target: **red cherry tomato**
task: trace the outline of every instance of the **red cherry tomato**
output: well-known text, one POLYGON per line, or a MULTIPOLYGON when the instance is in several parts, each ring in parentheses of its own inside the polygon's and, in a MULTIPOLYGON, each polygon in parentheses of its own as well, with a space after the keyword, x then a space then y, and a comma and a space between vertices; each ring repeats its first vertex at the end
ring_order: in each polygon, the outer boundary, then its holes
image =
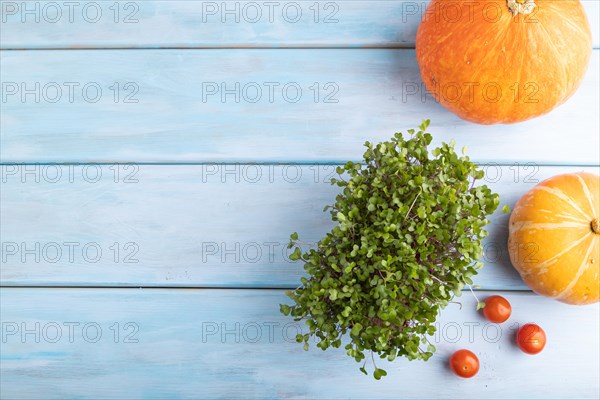
POLYGON ((483 309, 483 314, 486 319, 494 323, 503 323, 510 317, 512 310, 510 303, 503 297, 498 295, 488 297, 485 301, 485 306, 483 309))
POLYGON ((544 348, 546 344, 546 336, 544 330, 536 324, 525 324, 518 330, 516 339, 518 347, 524 352, 528 354, 537 354, 541 352, 544 348))
POLYGON ((466 349, 462 349, 455 352, 451 357, 449 361, 450 367, 453 372, 457 375, 464 378, 470 378, 477 374, 479 370, 479 361, 476 355, 472 352, 466 349))

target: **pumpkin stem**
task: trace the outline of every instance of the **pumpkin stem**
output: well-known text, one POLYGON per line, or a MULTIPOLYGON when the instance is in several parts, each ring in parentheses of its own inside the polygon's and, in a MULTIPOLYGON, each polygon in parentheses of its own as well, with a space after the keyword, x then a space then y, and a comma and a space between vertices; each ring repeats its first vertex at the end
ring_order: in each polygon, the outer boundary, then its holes
POLYGON ((596 218, 591 221, 591 228, 593 232, 594 233, 600 235, 600 222, 598 218, 596 218))
POLYGON ((535 0, 507 0, 507 5, 514 17, 518 14, 522 14, 527 15, 532 13, 536 6, 535 0))

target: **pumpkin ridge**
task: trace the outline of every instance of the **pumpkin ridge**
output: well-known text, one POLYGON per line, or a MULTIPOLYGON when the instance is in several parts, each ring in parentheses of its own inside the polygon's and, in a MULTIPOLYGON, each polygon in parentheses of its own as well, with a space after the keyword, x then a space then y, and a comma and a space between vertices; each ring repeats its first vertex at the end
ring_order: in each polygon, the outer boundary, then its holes
MULTIPOLYGON (((582 30, 582 27, 578 25, 573 23, 569 18, 562 18, 562 22, 566 25, 572 27, 572 31, 579 33, 582 36, 586 38, 586 39, 589 38, 588 32, 584 30, 582 30)), ((588 40, 592 40, 590 39, 588 39, 588 40)))
POLYGON ((578 218, 570 214, 564 213, 556 213, 555 211, 547 209, 540 209, 537 213, 544 214, 549 214, 560 219, 565 220, 570 220, 570 222, 578 222, 582 224, 586 224, 588 222, 587 220, 582 218, 578 218))
POLYGON ((514 222, 510 232, 515 233, 525 231, 541 231, 549 229, 583 229, 587 228, 587 223, 565 221, 563 222, 545 222, 523 221, 517 221, 519 222, 514 222))
MULTIPOLYGON (((590 42, 592 40, 591 36, 591 32, 583 28, 587 25, 580 25, 573 23, 572 18, 561 18, 561 23, 562 23, 571 27, 573 31, 579 34, 590 42)), ((563 11, 559 8, 556 7, 557 2, 553 1, 548 1, 543 3, 543 9, 562 15, 563 11)), ((578 17, 583 17, 585 21, 589 24, 589 20, 585 14, 578 17)))
MULTIPOLYGON (((521 81, 523 73, 524 73, 524 69, 520 68, 516 68, 517 74, 515 81, 516 84, 521 85, 521 81)), ((527 51, 521 51, 519 53, 521 57, 519 61, 518 65, 522 65, 525 63, 525 59, 527 55, 527 51)), ((525 31, 524 30, 522 26, 524 25, 519 23, 521 34, 523 36, 527 39, 529 39, 529 32, 525 31)))
POLYGON ((580 183, 581 184, 586 197, 588 200, 592 213, 593 219, 595 219, 598 217, 596 213, 596 210, 592 201, 592 196, 588 186, 584 179, 579 175, 575 175, 580 183))
MULTIPOLYGON (((478 81, 481 75, 482 70, 488 67, 487 61, 489 57, 499 54, 502 49, 505 45, 505 40, 509 32, 509 27, 505 26, 502 26, 502 29, 497 29, 496 42, 495 46, 494 46, 483 54, 483 57, 479 60, 477 60, 478 65, 477 69, 472 71, 472 76, 474 81, 478 81)), ((476 41, 473 41, 469 49, 470 51, 473 46, 480 44, 476 41)), ((497 22, 499 25, 500 21, 497 22)))
MULTIPOLYGON (((571 82, 567 69, 567 65, 564 63, 556 63, 560 65, 561 76, 560 82, 567 82, 569 87, 567 89, 566 85, 561 85, 562 91, 559 96, 556 97, 560 99, 557 103, 557 106, 565 102, 571 89, 571 82)), ((548 48, 552 49, 554 53, 557 60, 562 59, 562 55, 560 51, 556 46, 549 32, 539 18, 538 21, 541 28, 547 35, 542 35, 545 39, 548 48)))
POLYGON ((566 221, 561 223, 545 222, 522 221, 514 224, 517 227, 513 227, 513 232, 518 232, 524 230, 537 229, 541 230, 546 229, 562 229, 583 228, 581 223, 570 222, 566 221))
MULTIPOLYGON (((542 268, 546 268, 544 271, 537 271, 537 274, 544 273, 548 270, 546 267, 552 265, 556 259, 561 257, 572 250, 577 247, 587 239, 586 234, 579 239, 573 243, 563 250, 551 257, 537 264, 535 268, 538 269, 542 268)), ((531 273, 527 274, 531 276, 531 273)))
MULTIPOLYGON (((583 75, 588 68, 590 59, 592 52, 592 33, 590 29, 586 29, 589 25, 589 21, 580 1, 576 0, 566 14, 564 10, 557 9, 558 2, 553 0, 545 3, 545 8, 552 10, 553 13, 558 15, 561 25, 566 23, 570 26, 576 26, 576 29, 572 30, 572 36, 565 31, 558 37, 561 39, 565 37, 569 38, 569 48, 574 47, 575 43, 586 42, 590 50, 585 57, 585 66, 582 71, 583 75), (582 23, 578 25, 573 24, 574 19, 582 23)), ((578 80, 573 80, 570 71, 571 65, 564 63, 562 65, 565 78, 563 88, 563 95, 556 105, 560 105, 567 101, 582 84, 583 79, 578 80)), ((540 24, 547 33, 546 25, 540 20, 540 24)), ((563 59, 564 55, 558 49, 559 59, 563 59)), ((551 40, 552 46, 556 48, 555 42, 551 40)), ((547 24, 548 20, 544 20, 547 24)))
POLYGON ((540 190, 550 194, 554 195, 569 204, 573 209, 577 211, 587 219, 591 220, 590 216, 578 207, 574 200, 566 194, 560 189, 556 187, 552 187, 539 185, 533 188, 533 190, 540 190))
POLYGON ((571 294, 573 289, 583 275, 592 264, 588 261, 591 253, 595 246, 595 242, 593 236, 588 249, 584 257, 581 265, 577 271, 574 278, 570 282, 565 289, 564 289, 557 295, 552 297, 557 299, 561 299, 571 294))
MULTIPOLYGON (((506 50, 506 39, 509 37, 510 27, 508 26, 501 25, 501 28, 497 29, 496 39, 494 45, 489 47, 476 62, 471 61, 471 64, 477 65, 476 69, 473 69, 470 76, 469 82, 462 82, 463 84, 475 82, 482 86, 491 83, 497 83, 488 76, 483 83, 482 80, 482 76, 485 71, 489 69, 489 64, 488 60, 493 59, 492 57, 497 56, 494 64, 498 64, 498 54, 504 53, 506 50)), ((510 119, 510 115, 503 111, 501 115, 497 113, 501 109, 496 107, 496 115, 499 121, 504 122, 508 119, 510 119)), ((480 42, 474 40, 468 48, 469 54, 478 53, 478 51, 472 52, 473 48, 477 49, 482 47, 480 42)), ((509 71, 514 71, 515 69, 508 67, 509 71)), ((444 105, 447 107, 456 107, 452 105, 444 105)), ((520 74, 520 69, 516 69, 520 74)), ((497 24, 502 23, 499 20, 497 24)))

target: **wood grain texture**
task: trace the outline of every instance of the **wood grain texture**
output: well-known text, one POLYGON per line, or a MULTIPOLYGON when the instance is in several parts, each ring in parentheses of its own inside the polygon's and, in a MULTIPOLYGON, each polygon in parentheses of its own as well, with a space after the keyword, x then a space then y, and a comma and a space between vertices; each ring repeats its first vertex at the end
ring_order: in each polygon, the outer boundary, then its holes
POLYGON ((468 145, 475 160, 504 162, 531 161, 546 164, 598 165, 600 157, 600 121, 594 117, 600 107, 598 88, 600 76, 599 50, 594 52, 592 62, 582 87, 568 102, 547 115, 524 123, 507 126, 481 126, 462 121, 424 94, 413 50, 367 49, 241 49, 237 50, 37 51, 2 51, 3 112, 0 157, 3 162, 255 162, 342 162, 361 159, 363 141, 388 139, 394 132, 414 127, 424 118, 432 119, 431 131, 438 140, 456 139, 459 146, 468 145), (234 90, 235 94, 224 94, 226 90, 234 90))
POLYGON ((489 325, 475 309, 475 300, 466 294, 461 298, 462 310, 451 304, 439 317, 440 334, 432 339, 438 350, 428 363, 398 359, 392 363, 379 360, 377 364, 389 372, 380 382, 361 374, 356 363, 341 349, 322 351, 313 346, 308 353, 293 341, 297 331, 306 332, 305 326, 279 314, 279 303, 290 302, 281 291, 263 290, 71 289, 5 289, 0 290, 4 339, 0 367, 2 374, 1 397, 14 399, 183 398, 279 398, 283 399, 384 398, 524 398, 599 398, 598 305, 573 307, 528 293, 503 293, 512 304, 514 312, 510 320, 501 326, 489 325), (520 352, 514 344, 514 327, 533 320, 547 332, 548 345, 540 355, 530 356, 520 352), (471 380, 458 379, 446 368, 448 357, 459 348, 469 348, 477 354, 482 365, 479 374, 471 380), (39 344, 33 332, 21 338, 21 325, 34 332, 36 321, 39 325, 39 344), (65 322, 73 324, 72 343, 65 322), (97 326, 103 333, 94 344, 97 326), (19 331, 10 335, 16 324, 19 331))
MULTIPOLYGON (((286 246, 291 232, 298 231, 303 242, 314 243, 332 227, 329 214, 321 212, 324 206, 333 202, 339 189, 328 184, 336 166, 210 165, 151 166, 142 164, 134 175, 123 166, 97 166, 61 167, 60 180, 54 183, 58 166, 6 166, 2 167, 4 181, 0 197, 2 250, 1 283, 5 285, 110 286, 257 287, 297 287, 303 273, 301 265, 288 260, 286 246), (99 174, 103 177, 96 184, 91 180, 99 174), (115 184, 115 170, 120 173, 115 184)), ((485 242, 484 267, 474 282, 486 290, 526 290, 524 284, 510 264, 507 248, 508 216, 498 211, 490 218, 489 235, 485 242)), ((538 182, 557 174, 584 170, 600 174, 600 168, 522 166, 486 166, 486 183, 501 196, 501 204, 514 205, 521 196, 538 182)), ((524 250, 535 255, 535 248, 524 250)))
MULTIPOLYGON (((0 46, 5 49, 72 48, 143 48, 176 47, 197 48, 232 47, 414 47, 417 26, 429 1, 401 0, 347 0, 325 1, 306 0, 269 2, 259 1, 113 1, 79 2, 70 15, 69 8, 60 2, 44 1, 30 2, 27 9, 32 13, 24 14, 23 2, 2 0, 2 34, 0 46)), ((595 0, 583 0, 592 29, 595 48, 599 43, 599 3, 595 0)))

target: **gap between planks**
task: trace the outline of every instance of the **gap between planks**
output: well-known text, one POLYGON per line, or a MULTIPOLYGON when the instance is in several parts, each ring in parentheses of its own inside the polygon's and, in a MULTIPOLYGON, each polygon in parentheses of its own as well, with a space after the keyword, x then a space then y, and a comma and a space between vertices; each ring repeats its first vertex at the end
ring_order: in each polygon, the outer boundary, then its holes
MULTIPOLYGON (((416 46, 388 45, 366 45, 350 46, 323 45, 319 46, 309 45, 263 46, 242 46, 238 45, 228 46, 213 46, 114 46, 92 47, 83 46, 79 47, 43 47, 29 48, 7 47, 0 48, 0 51, 60 51, 101 50, 225 50, 229 49, 236 50, 259 50, 292 49, 303 49, 301 50, 313 49, 317 50, 324 49, 362 50, 363 49, 397 49, 414 50, 416 46)), ((600 47, 593 47, 593 49, 600 49, 600 47)))
MULTIPOLYGON (((137 162, 119 161, 109 162, 105 161, 97 162, 90 161, 78 162, 69 161, 65 162, 29 162, 31 161, 23 162, 4 162, 0 161, 0 166, 28 165, 49 166, 62 165, 66 166, 93 165, 103 166, 124 165, 155 166, 192 166, 215 165, 249 165, 272 166, 294 166, 331 165, 342 166, 348 162, 358 163, 362 163, 363 160, 352 159, 346 160, 304 161, 300 160, 284 161, 262 161, 258 162, 252 161, 239 161, 229 160, 217 161, 195 162, 137 162)), ((589 168, 600 167, 600 163, 596 164, 579 164, 575 165, 567 163, 551 163, 529 162, 527 160, 520 162, 499 162, 498 161, 475 161, 474 164, 478 166, 485 166, 510 167, 516 164, 534 164, 539 167, 560 167, 589 168)))
MULTIPOLYGON (((275 290, 293 290, 299 287, 283 286, 248 287, 240 286, 153 286, 147 286, 125 285, 119 286, 111 285, 107 286, 97 285, 69 285, 62 285, 58 286, 46 285, 0 285, 0 290, 5 289, 94 289, 117 289, 130 290, 134 289, 157 290, 205 290, 209 291, 224 290, 266 291, 275 290)), ((534 294, 533 290, 521 289, 482 289, 473 287, 473 292, 481 293, 490 292, 521 293, 529 293, 534 294)), ((470 293, 470 289, 463 289, 461 293, 470 293)))

